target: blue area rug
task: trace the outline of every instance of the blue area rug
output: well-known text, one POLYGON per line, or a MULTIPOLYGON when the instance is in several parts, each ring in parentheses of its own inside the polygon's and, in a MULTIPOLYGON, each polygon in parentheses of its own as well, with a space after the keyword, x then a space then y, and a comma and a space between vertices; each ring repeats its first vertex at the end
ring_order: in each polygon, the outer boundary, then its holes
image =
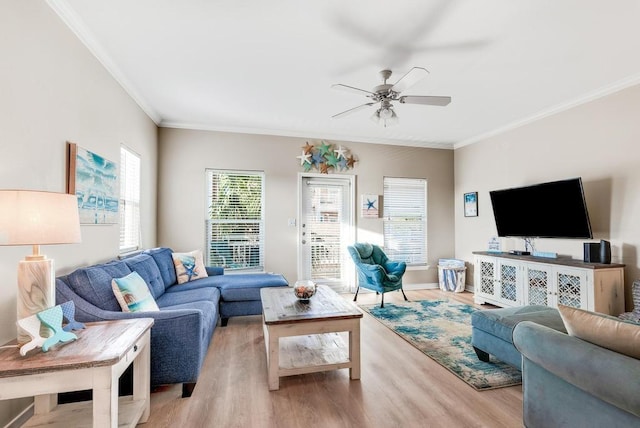
POLYGON ((516 385, 521 383, 521 375, 520 371, 502 362, 493 359, 488 363, 480 361, 477 357, 471 344, 471 314, 478 309, 465 304, 446 300, 407 301, 399 304, 386 303, 384 309, 377 305, 360 305, 360 307, 415 347, 450 371, 477 390, 486 390, 516 385))

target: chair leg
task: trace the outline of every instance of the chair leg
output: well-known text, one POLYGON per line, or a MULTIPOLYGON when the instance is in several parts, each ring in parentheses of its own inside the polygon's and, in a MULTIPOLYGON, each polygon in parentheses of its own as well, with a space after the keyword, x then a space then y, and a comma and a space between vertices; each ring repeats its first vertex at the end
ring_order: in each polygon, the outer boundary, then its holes
POLYGON ((403 289, 401 288, 400 290, 402 293, 405 301, 409 301, 408 300, 405 294, 403 289))
POLYGON ((359 287, 358 285, 353 301, 355 302, 357 300, 357 296, 359 291, 359 287))
POLYGON ((384 308, 384 293, 380 293, 381 295, 381 304, 380 308, 384 308))

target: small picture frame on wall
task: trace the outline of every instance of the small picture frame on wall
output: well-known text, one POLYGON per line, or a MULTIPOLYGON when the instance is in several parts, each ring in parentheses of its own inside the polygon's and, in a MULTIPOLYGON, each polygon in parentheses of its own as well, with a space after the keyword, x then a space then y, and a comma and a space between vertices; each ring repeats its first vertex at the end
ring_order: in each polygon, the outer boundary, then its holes
POLYGON ((361 218, 379 218, 379 196, 372 194, 362 194, 362 203, 361 218))
POLYGON ((474 217, 478 216, 478 192, 470 192, 464 194, 464 217, 474 217))

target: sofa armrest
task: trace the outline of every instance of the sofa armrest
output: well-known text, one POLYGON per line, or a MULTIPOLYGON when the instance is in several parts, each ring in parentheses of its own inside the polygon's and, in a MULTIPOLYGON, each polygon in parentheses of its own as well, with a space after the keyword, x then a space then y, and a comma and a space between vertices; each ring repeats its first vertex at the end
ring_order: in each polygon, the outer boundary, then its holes
POLYGON ((207 275, 211 276, 222 275, 224 274, 224 268, 222 267, 217 267, 205 266, 205 269, 207 273, 207 275))
MULTIPOLYGON (((513 332, 513 342, 524 358, 589 394, 637 416, 640 416, 640 384, 632 379, 640 379, 640 360, 629 357, 530 321, 524 321, 517 324, 513 332)), ((526 371, 524 382, 526 382, 526 371)))
POLYGON ((208 330, 203 327, 205 317, 200 309, 176 309, 146 312, 127 312, 107 311, 94 306, 75 293, 64 281, 56 279, 56 303, 60 304, 70 300, 74 301, 75 307, 75 319, 81 322, 86 322, 138 318, 154 318, 154 324, 151 329, 151 385, 192 382, 196 382, 205 356, 209 340, 202 337, 202 332, 208 330))

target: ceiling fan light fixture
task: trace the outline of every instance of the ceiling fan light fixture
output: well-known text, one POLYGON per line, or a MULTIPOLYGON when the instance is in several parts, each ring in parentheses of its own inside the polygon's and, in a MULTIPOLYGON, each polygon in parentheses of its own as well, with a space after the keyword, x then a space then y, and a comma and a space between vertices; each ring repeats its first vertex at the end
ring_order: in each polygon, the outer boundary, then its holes
POLYGON ((417 104, 435 106, 447 106, 451 101, 451 97, 443 96, 400 95, 402 91, 412 86, 423 78, 429 73, 425 68, 419 67, 414 67, 398 81, 394 84, 386 83, 392 74, 391 70, 384 70, 380 71, 384 84, 374 87, 372 91, 369 91, 346 85, 340 84, 333 85, 332 88, 339 89, 364 94, 373 101, 342 112, 332 116, 332 118, 340 118, 366 107, 380 103, 380 107, 374 112, 370 119, 376 123, 385 127, 393 126, 399 124, 399 119, 394 110, 392 102, 399 102, 403 104, 417 104))
POLYGON ((386 128, 392 126, 399 124, 399 119, 392 107, 393 106, 383 106, 375 111, 371 117, 371 120, 380 125, 386 128))

